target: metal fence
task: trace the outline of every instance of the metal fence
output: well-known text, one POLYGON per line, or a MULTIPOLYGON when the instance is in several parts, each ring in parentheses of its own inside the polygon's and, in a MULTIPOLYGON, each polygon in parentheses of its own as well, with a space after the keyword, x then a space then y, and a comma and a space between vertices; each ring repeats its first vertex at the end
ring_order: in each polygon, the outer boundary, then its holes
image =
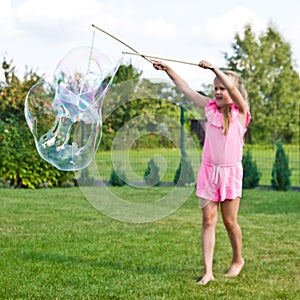
MULTIPOLYGON (((139 148, 131 149, 127 152, 121 151, 112 155, 111 151, 102 151, 98 153, 97 152, 96 161, 102 180, 109 181, 113 169, 119 168, 129 181, 143 181, 143 177, 146 169, 151 158, 155 160, 160 169, 159 174, 163 183, 172 183, 180 163, 180 149, 172 148, 145 149, 141 147, 139 148)), ((252 155, 252 159, 256 163, 260 178, 259 185, 266 186, 271 186, 272 170, 275 161, 276 149, 276 145, 270 145, 245 145, 245 151, 250 150, 252 155)), ((290 180, 293 187, 300 187, 300 145, 284 145, 284 150, 289 162, 289 168, 291 172, 290 180)), ((189 156, 196 176, 201 160, 202 146, 199 146, 197 158, 189 156)))
MULTIPOLYGON (((117 169, 124 174, 128 182, 143 182, 143 178, 149 162, 152 157, 160 169, 159 173, 162 183, 168 184, 172 183, 180 163, 180 158, 182 149, 178 146, 182 141, 182 136, 178 136, 178 140, 177 147, 162 147, 150 149, 140 141, 135 143, 135 146, 129 149, 122 149, 122 144, 118 150, 103 151, 97 152, 96 161, 102 180, 109 182, 112 171, 117 169)), ((264 186, 271 186, 272 175, 272 171, 275 160, 276 152, 276 144, 268 143, 257 145, 252 145, 245 143, 244 153, 250 149, 252 156, 252 160, 256 163, 260 178, 259 185, 264 186)), ((187 147, 187 153, 194 171, 196 179, 200 164, 204 138, 203 124, 199 120, 196 122, 191 122, 191 126, 189 133, 193 132, 197 134, 192 138, 196 147, 197 154, 193 151, 189 152, 189 147, 187 147)), ((293 145, 287 144, 283 145, 285 153, 288 158, 289 168, 291 172, 290 181, 292 187, 300 187, 300 136, 298 143, 293 145)), ((153 134, 152 132, 147 139, 147 146, 153 134)))

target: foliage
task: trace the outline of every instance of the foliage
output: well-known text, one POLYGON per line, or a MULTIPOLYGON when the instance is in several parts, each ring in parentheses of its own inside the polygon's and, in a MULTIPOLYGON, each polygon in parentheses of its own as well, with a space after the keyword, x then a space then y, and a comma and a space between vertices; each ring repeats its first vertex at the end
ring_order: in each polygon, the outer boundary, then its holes
POLYGON ((195 183, 194 172, 190 161, 186 155, 182 155, 180 159, 180 161, 178 169, 176 171, 173 182, 177 185, 182 186, 193 184, 195 183))
POLYGON ((9 181, 2 178, 0 178, 0 188, 10 188, 10 182, 9 181))
POLYGON ((85 186, 93 186, 95 184, 95 180, 93 176, 90 175, 88 167, 86 168, 81 170, 80 172, 80 176, 77 180, 73 180, 76 181, 76 185, 85 186))
MULTIPOLYGON (((147 79, 141 79, 141 73, 131 65, 125 66, 122 65, 117 72, 112 85, 107 94, 103 103, 102 112, 103 124, 102 128, 103 138, 100 145, 100 150, 107 150, 111 148, 112 142, 115 136, 123 126, 130 122, 131 126, 127 132, 128 136, 124 136, 125 139, 134 136, 138 133, 143 131, 148 132, 159 132, 159 127, 163 115, 173 120, 178 120, 179 109, 175 102, 182 99, 175 88, 164 82, 152 82, 147 79)), ((153 140, 156 146, 161 145, 159 138, 153 140)), ((167 146, 172 146, 170 142, 167 146)))
POLYGON ((18 127, 18 121, 11 118, 4 121, 0 120, 0 141, 1 139, 0 148, 1 157, 0 164, 0 177, 1 177, 9 181, 11 186, 16 188, 19 187, 36 188, 46 183, 50 186, 60 186, 65 181, 73 177, 72 173, 63 172, 58 170, 40 158, 36 150, 32 136, 25 125, 18 127))
MULTIPOLYGON (((233 55, 225 53, 225 57, 228 62, 227 67, 236 71, 242 75, 248 92, 253 120, 250 124, 248 132, 252 143, 270 141, 275 141, 279 135, 283 136, 285 142, 296 144, 300 135, 299 128, 299 103, 300 92, 299 75, 294 69, 290 46, 275 28, 270 26, 266 31, 257 36, 253 32, 251 26, 247 25, 242 36, 236 35, 233 45, 233 55)), ((193 116, 193 108, 191 103, 182 97, 175 87, 165 82, 154 82, 141 77, 142 73, 131 65, 121 65, 105 98, 102 109, 103 118, 102 137, 99 150, 111 149, 113 139, 123 126, 130 121, 131 126, 128 133, 131 137, 145 129, 148 134, 142 136, 131 145, 135 147, 173 147, 173 143, 163 136, 163 132, 173 133, 172 124, 164 122, 167 126, 162 125, 160 116, 167 116, 172 120, 179 120, 179 107, 174 103, 181 103, 186 109, 186 121, 193 116)), ((0 168, 0 176, 5 182, 9 181, 12 186, 35 188, 45 183, 51 186, 59 186, 64 181, 71 181, 74 176, 72 172, 66 173, 56 169, 41 159, 36 150, 32 136, 25 123, 23 110, 25 97, 31 86, 43 78, 31 70, 27 70, 23 78, 19 78, 16 74, 16 66, 4 59, 2 65, 3 76, 4 80, 0 84, 0 151, 1 155, 0 168)), ((204 94, 210 95, 211 89, 209 85, 203 87, 204 94)), ((42 126, 48 128, 50 120, 45 118, 42 126)), ((124 135, 124 142, 128 141, 124 135)), ((171 176, 172 181, 174 170, 171 176)))
POLYGON ((257 187, 259 185, 260 175, 258 171, 256 163, 252 158, 252 154, 250 150, 248 149, 243 155, 242 161, 243 169, 243 188, 249 189, 257 187))
POLYGON ((1 155, 0 166, 0 175, 4 180, 9 181, 11 186, 16 187, 36 188, 44 184, 51 186, 59 186, 63 182, 74 178, 73 174, 60 171, 56 169, 41 159, 35 147, 34 140, 25 122, 24 113, 24 103, 26 95, 32 85, 41 79, 38 75, 31 71, 27 71, 22 81, 15 74, 15 68, 4 59, 2 66, 4 72, 5 82, 0 82, 0 151, 1 155))
POLYGON ((271 184, 274 189, 283 191, 287 191, 290 187, 290 182, 291 170, 289 169, 288 158, 285 153, 282 142, 277 142, 277 147, 275 161, 273 165, 272 173, 272 177, 271 184))
POLYGON ((160 181, 159 168, 155 162, 153 158, 152 157, 148 163, 148 164, 144 174, 144 179, 146 183, 150 186, 158 186, 160 185, 160 181))
POLYGON ((242 35, 236 34, 234 43, 232 44, 233 54, 225 53, 225 58, 227 62, 227 67, 239 73, 243 78, 248 95, 251 113, 255 122, 251 122, 248 130, 248 134, 252 143, 277 140, 279 136, 283 136, 286 142, 296 142, 299 136, 299 116, 300 80, 299 75, 294 68, 293 63, 291 48, 274 26, 269 26, 266 31, 257 36, 252 30, 251 25, 246 25, 242 35))
POLYGON ((109 181, 110 185, 115 186, 124 186, 126 183, 126 177, 124 172, 122 171, 120 166, 116 168, 118 169, 113 168, 112 172, 111 173, 110 179, 109 181))

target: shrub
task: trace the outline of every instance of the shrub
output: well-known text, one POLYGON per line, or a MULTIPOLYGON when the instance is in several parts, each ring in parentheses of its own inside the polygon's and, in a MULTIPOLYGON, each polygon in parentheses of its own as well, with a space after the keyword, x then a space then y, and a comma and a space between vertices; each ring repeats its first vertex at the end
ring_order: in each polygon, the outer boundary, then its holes
POLYGON ((248 189, 254 188, 258 186, 260 178, 260 175, 258 171, 256 163, 252 158, 252 154, 250 150, 247 150, 245 154, 244 153, 242 161, 243 169, 243 188, 248 189))
POLYGON ((290 187, 290 181, 291 171, 288 166, 288 158, 285 153, 284 150, 282 142, 278 142, 280 143, 277 143, 277 148, 276 152, 275 161, 273 165, 272 173, 272 177, 271 184, 274 189, 283 191, 287 191, 290 187))
POLYGON ((0 81, 0 152, 1 156, 0 163, 0 176, 5 182, 5 184, 15 188, 37 188, 41 186, 60 186, 63 182, 72 181, 74 177, 74 173, 61 171, 45 161, 40 157, 36 149, 33 137, 28 127, 25 122, 24 113, 24 103, 28 90, 35 84, 43 79, 32 71, 26 71, 23 79, 19 79, 15 73, 16 69, 11 62, 7 62, 4 58, 2 65, 2 74, 5 81, 0 81))
POLYGON ((93 186, 95 184, 95 180, 94 177, 90 176, 88 167, 86 168, 81 170, 80 173, 80 177, 75 180, 76 181, 76 185, 85 186, 93 186))
POLYGON ((72 181, 74 177, 74 173, 61 171, 45 161, 40 157, 35 147, 33 138, 28 128, 17 119, 12 116, 8 119, 0 120, 0 151, 1 155, 0 166, 0 177, 9 182, 11 187, 18 188, 37 188, 44 183, 48 183, 50 187, 59 186, 66 181, 72 181))
POLYGON ((0 188, 10 188, 10 182, 0 177, 0 188))
POLYGON ((186 155, 182 155, 181 157, 179 166, 177 170, 176 171, 173 182, 177 185, 183 186, 185 185, 189 185, 195 183, 194 172, 191 164, 189 159, 188 159, 186 155))
POLYGON ((148 163, 148 164, 144 174, 144 179, 147 184, 151 186, 159 186, 160 184, 159 168, 155 162, 153 158, 152 157, 148 163))
POLYGON ((126 177, 124 173, 122 171, 120 167, 117 167, 117 171, 114 167, 111 174, 110 179, 109 181, 110 185, 115 186, 124 186, 126 183, 126 177))

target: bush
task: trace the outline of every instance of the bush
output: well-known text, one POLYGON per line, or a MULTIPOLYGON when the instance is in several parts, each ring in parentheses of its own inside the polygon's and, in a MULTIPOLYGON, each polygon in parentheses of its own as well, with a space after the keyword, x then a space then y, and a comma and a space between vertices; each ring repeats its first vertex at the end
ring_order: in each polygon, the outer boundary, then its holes
POLYGON ((10 182, 0 177, 0 188, 10 188, 10 182))
POLYGON ((144 175, 144 179, 147 184, 151 186, 159 186, 160 184, 159 168, 155 162, 153 158, 151 158, 145 171, 144 175))
POLYGON ((1 155, 0 166, 0 177, 9 182, 10 186, 16 188, 37 188, 45 183, 49 184, 50 187, 59 186, 66 181, 72 181, 74 177, 74 173, 61 171, 45 161, 40 157, 36 149, 33 138, 28 128, 21 123, 21 121, 12 116, 8 119, 0 120, 0 151, 1 155))
POLYGON ((290 181, 291 171, 288 166, 288 158, 285 154, 282 142, 278 142, 280 143, 277 143, 277 148, 276 152, 275 161, 273 165, 272 173, 272 177, 271 184, 274 189, 283 191, 287 191, 290 187, 290 181))
POLYGON ((194 172, 191 164, 189 159, 184 155, 181 156, 181 157, 179 166, 175 174, 173 182, 177 185, 183 186, 185 185, 189 185, 195 183, 194 172))
POLYGON ((5 182, 5 184, 15 188, 37 188, 41 186, 60 186, 64 182, 73 180, 74 176, 74 172, 68 172, 60 171, 53 166, 42 159, 39 155, 36 149, 33 137, 28 127, 25 122, 24 113, 24 103, 28 90, 35 84, 43 79, 32 71, 26 71, 23 79, 19 79, 15 73, 16 68, 4 59, 2 66, 2 74, 5 81, 0 81, 0 152, 1 156, 0 163, 0 176, 5 182))
POLYGON ((248 189, 254 188, 258 186, 260 178, 260 175, 257 168, 256 162, 252 160, 252 154, 250 150, 247 150, 245 154, 244 153, 242 161, 243 169, 243 188, 248 189))
POLYGON ((90 176, 88 167, 86 168, 81 170, 80 173, 80 177, 76 179, 76 185, 83 186, 93 186, 95 184, 95 180, 94 177, 90 176))
POLYGON ((109 181, 110 185, 115 186, 124 186, 126 183, 126 177, 124 173, 122 172, 120 166, 119 168, 118 166, 116 171, 114 167, 113 169, 109 181))

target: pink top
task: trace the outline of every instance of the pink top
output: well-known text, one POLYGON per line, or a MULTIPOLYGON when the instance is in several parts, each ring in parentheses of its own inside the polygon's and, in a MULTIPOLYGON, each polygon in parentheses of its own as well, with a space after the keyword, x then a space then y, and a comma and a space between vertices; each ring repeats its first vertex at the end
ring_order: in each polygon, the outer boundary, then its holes
POLYGON ((205 136, 205 141, 202 154, 202 162, 207 164, 227 166, 234 165, 242 161, 243 146, 244 144, 243 138, 248 126, 250 122, 251 116, 249 110, 247 114, 245 128, 238 119, 239 109, 235 104, 232 104, 231 111, 231 120, 227 136, 222 131, 222 122, 223 114, 218 111, 216 100, 211 100, 205 108, 205 112, 207 119, 205 126, 206 135, 205 136))

